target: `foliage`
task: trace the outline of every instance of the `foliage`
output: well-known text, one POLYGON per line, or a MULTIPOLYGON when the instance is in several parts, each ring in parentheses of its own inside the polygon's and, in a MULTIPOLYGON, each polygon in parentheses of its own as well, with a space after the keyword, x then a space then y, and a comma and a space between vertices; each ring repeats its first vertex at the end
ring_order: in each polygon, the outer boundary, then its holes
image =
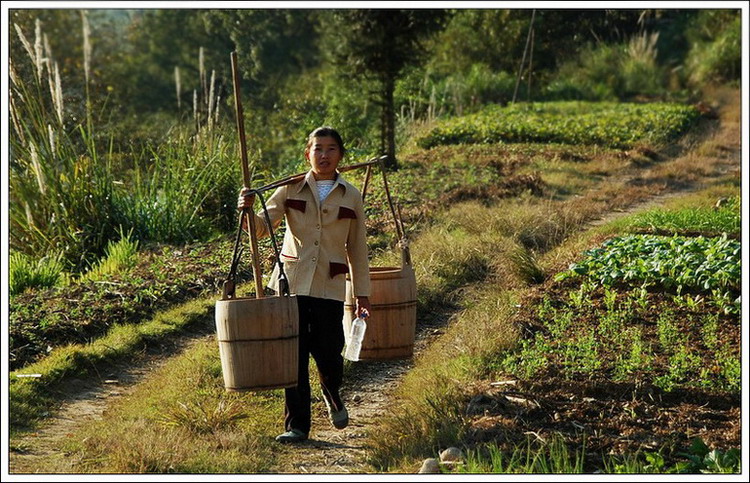
POLYGON ((726 238, 709 238, 663 237, 643 235, 631 235, 610 239, 600 247, 585 252, 583 260, 572 265, 569 270, 558 274, 557 280, 583 276, 607 286, 618 284, 653 286, 662 287, 668 290, 675 290, 679 293, 690 291, 709 293, 713 291, 740 291, 740 243, 726 238))
POLYGON ((444 17, 444 11, 440 10, 336 10, 333 16, 334 28, 338 33, 337 38, 332 46, 333 58, 354 76, 364 76, 377 80, 379 92, 376 99, 382 110, 381 121, 381 140, 380 151, 388 156, 386 163, 387 168, 396 168, 395 123, 395 115, 394 94, 396 81, 406 66, 418 63, 424 52, 421 40, 438 29, 444 17))
POLYGON ((533 142, 580 144, 595 144, 608 147, 629 148, 637 143, 650 142, 654 143, 667 141, 684 132, 698 117, 699 113, 695 108, 676 104, 658 103, 650 104, 571 102, 548 102, 528 105, 519 104, 507 106, 489 105, 477 113, 443 121, 417 140, 418 145, 426 149, 443 144, 506 142, 510 143, 533 142))
MULTIPOLYGON (((480 63, 488 66, 494 71, 517 72, 526 42, 531 16, 529 9, 459 9, 452 12, 448 23, 434 39, 430 41, 431 51, 430 67, 443 76, 457 71, 467 71, 473 64, 480 63)), ((564 59, 587 43, 596 40, 605 43, 617 41, 638 31, 642 11, 622 9, 537 9, 535 15, 533 56, 534 72, 553 72, 564 59)))
POLYGON ((646 229, 663 231, 671 231, 676 234, 684 232, 727 233, 739 233, 741 229, 741 213, 739 197, 731 197, 719 208, 692 207, 676 210, 651 210, 633 217, 630 221, 628 230, 646 229))
POLYGON ((214 9, 203 11, 198 14, 203 20, 210 35, 227 38, 226 45, 221 53, 213 49, 213 54, 217 55, 215 65, 220 66, 219 75, 225 86, 227 97, 231 94, 231 73, 229 69, 229 53, 236 50, 242 83, 242 92, 253 100, 252 109, 258 109, 269 114, 277 110, 278 104, 284 100, 286 93, 284 87, 306 71, 315 67, 320 56, 317 26, 324 21, 324 13, 316 10, 298 9, 214 9))
POLYGON ((725 451, 718 449, 710 449, 701 438, 694 438, 688 451, 677 455, 684 459, 669 466, 660 452, 640 451, 628 458, 612 458, 603 462, 607 473, 625 474, 646 473, 679 474, 720 474, 741 473, 741 460, 739 451, 736 447, 725 451))
POLYGON ((19 294, 30 288, 35 289, 42 289, 48 287, 54 287, 66 281, 67 279, 64 269, 64 265, 61 254, 47 256, 35 261, 23 253, 12 252, 9 259, 10 264, 9 277, 9 294, 14 295, 19 294))
POLYGON ((450 115, 461 115, 475 111, 489 103, 506 103, 513 98, 515 79, 505 71, 495 72, 485 64, 477 63, 462 71, 454 71, 445 77, 428 70, 410 68, 403 77, 397 81, 394 95, 396 105, 402 106, 400 115, 403 120, 414 122, 415 118, 429 121, 450 115))
POLYGON ((657 62, 657 53, 658 32, 650 34, 643 32, 632 37, 625 43, 588 45, 579 51, 577 58, 568 61, 561 66, 544 89, 542 95, 548 99, 612 100, 631 98, 635 96, 663 96, 667 89, 667 80, 666 69, 657 62))
MULTIPOLYGON (((231 97, 231 75, 229 56, 234 46, 227 32, 219 30, 209 30, 204 18, 207 14, 205 10, 195 9, 144 9, 121 12, 109 11, 112 17, 127 16, 126 27, 114 37, 122 43, 110 49, 98 45, 101 39, 97 36, 94 54, 95 58, 107 59, 106 68, 102 68, 101 80, 110 92, 112 104, 126 113, 131 113, 141 119, 149 112, 162 112, 171 114, 173 121, 187 117, 193 109, 193 96, 197 95, 201 103, 208 103, 211 72, 215 70, 217 79, 216 94, 225 100, 231 97), (175 70, 179 70, 179 81, 176 80, 175 70)), ((118 124, 125 119, 117 119, 118 124)))
POLYGON ((701 10, 686 32, 686 36, 690 42, 691 47, 685 60, 685 67, 688 79, 692 85, 701 85, 725 82, 736 82, 740 79, 742 53, 741 44, 741 10, 701 10))

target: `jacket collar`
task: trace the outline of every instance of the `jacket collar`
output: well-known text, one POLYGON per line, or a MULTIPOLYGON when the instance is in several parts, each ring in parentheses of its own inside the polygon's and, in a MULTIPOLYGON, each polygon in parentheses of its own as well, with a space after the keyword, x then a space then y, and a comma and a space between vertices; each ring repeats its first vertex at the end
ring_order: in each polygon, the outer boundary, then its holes
MULTIPOLYGON (((312 169, 307 172, 303 181, 297 185, 296 189, 296 193, 301 192, 305 185, 309 185, 313 193, 317 196, 317 183, 314 177, 312 169)), ((348 184, 341 174, 337 172, 334 184, 331 190, 332 192, 340 184, 345 192, 348 184)))

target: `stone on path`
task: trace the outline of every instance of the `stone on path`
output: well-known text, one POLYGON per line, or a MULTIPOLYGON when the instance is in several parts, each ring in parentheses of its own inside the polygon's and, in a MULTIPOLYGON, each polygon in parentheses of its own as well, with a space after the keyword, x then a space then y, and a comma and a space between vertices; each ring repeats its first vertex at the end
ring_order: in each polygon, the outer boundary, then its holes
POLYGON ((433 458, 425 459, 418 473, 421 474, 429 474, 440 473, 440 469, 439 464, 437 459, 433 458))

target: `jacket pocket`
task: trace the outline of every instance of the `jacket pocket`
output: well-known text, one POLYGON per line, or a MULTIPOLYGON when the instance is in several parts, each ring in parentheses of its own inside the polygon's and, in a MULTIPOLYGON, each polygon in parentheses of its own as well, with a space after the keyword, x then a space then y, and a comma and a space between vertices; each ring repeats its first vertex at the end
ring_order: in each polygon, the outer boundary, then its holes
POLYGON ((333 278, 341 274, 345 274, 349 272, 349 268, 347 264, 335 262, 329 262, 330 278, 333 278))
POLYGON ((357 219, 356 212, 350 208, 349 208, 342 206, 339 208, 338 219, 345 219, 347 218, 352 219, 357 219))
POLYGON ((286 199, 284 203, 286 208, 293 209, 300 211, 304 213, 306 209, 306 201, 297 199, 286 199))

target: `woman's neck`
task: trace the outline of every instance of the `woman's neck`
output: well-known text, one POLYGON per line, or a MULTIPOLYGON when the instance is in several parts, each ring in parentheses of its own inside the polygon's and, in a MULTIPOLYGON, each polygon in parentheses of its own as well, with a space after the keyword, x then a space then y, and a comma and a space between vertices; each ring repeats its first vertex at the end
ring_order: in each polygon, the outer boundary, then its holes
POLYGON ((335 180, 337 177, 338 172, 336 172, 329 174, 319 174, 314 171, 313 170, 313 175, 316 181, 325 180, 335 180))

